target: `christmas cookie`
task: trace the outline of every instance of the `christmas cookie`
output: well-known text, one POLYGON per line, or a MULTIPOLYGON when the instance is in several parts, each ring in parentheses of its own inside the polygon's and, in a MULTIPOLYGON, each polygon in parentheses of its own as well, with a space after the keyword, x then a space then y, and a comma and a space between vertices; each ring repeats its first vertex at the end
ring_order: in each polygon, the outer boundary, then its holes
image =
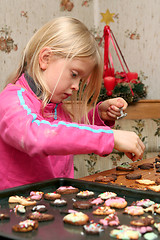
POLYGON ((127 202, 124 198, 118 197, 114 197, 116 198, 110 198, 105 201, 104 205, 107 206, 115 208, 120 208, 118 209, 125 208, 127 206, 127 202))
POLYGON ((51 205, 58 207, 62 207, 67 205, 67 201, 64 199, 55 199, 55 200, 50 202, 51 205))
POLYGON ((112 198, 117 196, 117 194, 112 192, 105 192, 100 194, 97 196, 104 200, 109 199, 107 198, 112 198))
POLYGON ((91 213, 93 213, 93 215, 107 215, 115 213, 115 210, 110 208, 111 207, 103 206, 101 207, 99 207, 91 213))
POLYGON ((22 196, 13 196, 9 197, 9 198, 8 202, 11 203, 18 203, 24 206, 30 206, 35 205, 38 203, 35 201, 31 201, 26 198, 22 196))
POLYGON ((160 192, 160 185, 157 185, 153 186, 147 186, 147 189, 157 192, 160 192))
POLYGON ((141 234, 137 231, 134 231, 130 228, 126 229, 115 229, 111 230, 110 235, 112 237, 119 239, 126 239, 137 240, 140 236, 141 238, 141 234))
POLYGON ((37 205, 33 207, 32 210, 32 211, 36 211, 42 213, 42 212, 46 212, 47 211, 47 207, 44 205, 37 205))
POLYGON ((52 200, 59 199, 61 198, 61 194, 54 192, 50 192, 52 193, 48 193, 44 194, 44 199, 48 200, 52 200))
POLYGON ((87 234, 100 234, 103 230, 104 232, 104 228, 99 224, 97 223, 91 223, 87 225, 84 225, 83 227, 84 229, 87 234))
POLYGON ((135 181, 137 182, 135 183, 138 183, 144 185, 154 185, 155 183, 156 182, 148 179, 139 179, 135 181))
POLYGON ((30 194, 30 199, 33 200, 41 200, 44 194, 43 192, 39 191, 31 191, 30 194))
POLYGON ((144 239, 149 240, 151 240, 158 239, 158 235, 153 232, 148 232, 150 233, 146 233, 143 235, 144 239))
POLYGON ((140 174, 130 173, 126 175, 126 179, 133 180, 137 179, 141 179, 142 177, 142 175, 140 174))
POLYGON ((64 222, 69 224, 76 225, 85 225, 89 220, 89 219, 88 215, 81 212, 72 212, 74 213, 67 214, 63 219, 64 222))
POLYGON ((94 192, 92 191, 87 190, 83 191, 80 191, 79 194, 78 192, 76 196, 79 198, 89 198, 94 197, 94 192))
POLYGON ((141 206, 146 208, 154 204, 155 204, 155 202, 150 200, 151 199, 142 199, 140 200, 135 202, 136 207, 137 206, 141 206))
POLYGON ((98 176, 95 180, 95 182, 103 182, 107 183, 113 181, 115 181, 117 179, 116 175, 111 175, 107 176, 98 176))
POLYGON ((0 213, 0 220, 6 220, 10 219, 10 216, 8 214, 4 213, 0 213))
POLYGON ((72 186, 63 186, 59 187, 56 191, 57 193, 62 194, 71 194, 79 192, 79 189, 72 186))
POLYGON ((73 207, 77 209, 87 209, 92 208, 92 203, 91 205, 90 201, 77 201, 73 203, 73 207))
POLYGON ((144 213, 144 211, 142 207, 138 206, 129 206, 125 208, 124 213, 135 216, 138 215, 143 215, 144 213))
POLYGON ((104 200, 99 197, 98 198, 91 200, 91 204, 93 205, 97 205, 96 206, 104 203, 104 200))
POLYGON ((24 221, 19 222, 19 224, 13 226, 12 229, 13 231, 18 232, 29 232, 38 228, 38 221, 30 220, 29 219, 24 221))
POLYGON ((135 219, 130 222, 131 225, 138 226, 149 226, 153 224, 154 224, 154 218, 153 217, 149 215, 150 216, 144 217, 140 217, 142 218, 135 219))
POLYGON ((103 219, 101 219, 100 218, 99 223, 105 226, 118 226, 120 222, 118 217, 116 213, 115 214, 111 214, 107 216, 103 219))
POLYGON ((129 163, 127 162, 125 162, 121 164, 116 167, 116 170, 125 171, 134 171, 134 167, 129 163))
POLYGON ((139 227, 135 226, 131 226, 131 228, 133 231, 137 231, 141 233, 142 234, 144 234, 148 232, 152 232, 153 230, 154 229, 150 226, 145 226, 139 227))
POLYGON ((14 208, 14 210, 15 214, 17 212, 24 214, 26 211, 26 210, 25 206, 21 205, 16 205, 14 208))
POLYGON ((158 230, 159 233, 160 231, 160 223, 154 223, 154 227, 158 230))
POLYGON ((54 219, 54 216, 51 214, 42 213, 38 212, 32 212, 34 213, 30 213, 27 217, 28 219, 40 221, 49 221, 54 219))
POLYGON ((139 168, 143 170, 148 170, 152 168, 154 168, 154 167, 153 163, 145 163, 138 165, 138 169, 139 168))

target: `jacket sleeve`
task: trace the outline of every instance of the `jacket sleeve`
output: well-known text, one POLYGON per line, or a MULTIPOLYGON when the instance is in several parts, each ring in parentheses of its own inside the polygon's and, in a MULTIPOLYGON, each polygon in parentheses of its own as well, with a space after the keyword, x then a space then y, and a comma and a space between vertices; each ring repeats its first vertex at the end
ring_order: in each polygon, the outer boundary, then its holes
MULTIPOLYGON (((95 125, 100 126, 106 126, 106 125, 112 128, 113 126, 114 128, 115 122, 116 121, 108 121, 104 122, 100 117, 98 110, 98 108, 101 103, 100 101, 96 106, 95 110, 94 123, 95 125)), ((92 124, 93 120, 93 109, 91 109, 88 114, 88 117, 91 124, 92 124)))
POLYGON ((23 88, 16 88, 8 88, 8 90, 4 90, 0 95, 0 131, 2 140, 6 143, 17 149, 26 153, 31 156, 40 156, 57 155, 80 154, 84 154, 93 153, 97 154, 101 156, 111 153, 113 149, 114 145, 113 131, 109 127, 105 126, 101 127, 100 126, 92 125, 79 124, 72 122, 54 120, 53 123, 43 119, 41 115, 35 111, 33 98, 25 93, 27 91, 23 88))

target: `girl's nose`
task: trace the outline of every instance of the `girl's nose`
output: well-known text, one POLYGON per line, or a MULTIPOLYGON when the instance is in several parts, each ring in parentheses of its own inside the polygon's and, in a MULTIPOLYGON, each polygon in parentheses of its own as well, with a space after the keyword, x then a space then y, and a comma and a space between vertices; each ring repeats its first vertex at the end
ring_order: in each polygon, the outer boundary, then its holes
POLYGON ((71 89, 77 91, 79 90, 79 86, 80 80, 74 80, 74 82, 72 84, 71 89))

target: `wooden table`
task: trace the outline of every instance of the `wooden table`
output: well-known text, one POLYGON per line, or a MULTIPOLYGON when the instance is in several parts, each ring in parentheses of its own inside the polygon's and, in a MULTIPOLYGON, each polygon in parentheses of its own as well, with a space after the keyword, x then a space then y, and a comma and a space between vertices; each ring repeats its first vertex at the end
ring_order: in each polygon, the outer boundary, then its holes
MULTIPOLYGON (((138 164, 139 165, 143 163, 153 163, 155 162, 155 158, 158 158, 158 156, 156 156, 153 158, 147 159, 136 162, 131 163, 135 168, 135 170, 133 171, 117 171, 116 168, 115 168, 98 173, 88 176, 81 178, 81 180, 90 181, 94 182, 97 177, 100 176, 107 176, 112 174, 116 174, 117 176, 117 180, 114 182, 112 182, 110 183, 118 185, 123 186, 121 185, 131 188, 146 190, 146 185, 142 185, 135 182, 137 181, 133 180, 130 180, 126 179, 126 174, 131 173, 138 173, 142 175, 142 178, 140 179, 146 179, 153 180, 155 181, 159 176, 160 178, 160 173, 156 173, 156 170, 155 165, 154 163, 154 168, 152 168, 148 170, 142 170, 138 168, 138 164)), ((103 183, 105 184, 107 184, 108 183, 103 183)), ((104 182, 100 182, 102 183, 104 182)), ((160 158, 159 159, 160 161, 160 158)))

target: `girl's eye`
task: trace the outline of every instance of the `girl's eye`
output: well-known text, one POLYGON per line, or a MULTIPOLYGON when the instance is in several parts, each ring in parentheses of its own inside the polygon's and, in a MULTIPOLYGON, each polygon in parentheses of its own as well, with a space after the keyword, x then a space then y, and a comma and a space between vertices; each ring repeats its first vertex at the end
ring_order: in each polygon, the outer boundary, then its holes
POLYGON ((78 76, 78 73, 74 72, 72 72, 72 77, 75 78, 78 76))

